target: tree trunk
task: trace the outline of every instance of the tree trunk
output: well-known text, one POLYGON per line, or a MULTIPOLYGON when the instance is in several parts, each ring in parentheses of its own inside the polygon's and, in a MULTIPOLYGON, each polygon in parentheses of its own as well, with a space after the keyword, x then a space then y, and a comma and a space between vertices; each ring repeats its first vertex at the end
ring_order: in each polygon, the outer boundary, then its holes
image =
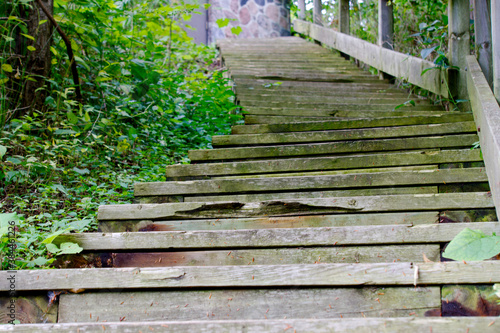
MULTIPOLYGON (((22 101, 23 113, 42 110, 47 93, 46 80, 50 76, 51 62, 51 53, 50 49, 53 30, 53 26, 46 15, 36 3, 32 1, 31 8, 27 13, 28 25, 28 34, 34 37, 35 41, 29 40, 27 44, 32 46, 37 50, 31 51, 27 50, 27 61, 25 65, 26 75, 36 80, 36 81, 27 80, 23 91, 22 101), (45 21, 45 23, 40 24, 41 21, 45 21)), ((53 0, 42 0, 46 8, 53 14, 53 0)))

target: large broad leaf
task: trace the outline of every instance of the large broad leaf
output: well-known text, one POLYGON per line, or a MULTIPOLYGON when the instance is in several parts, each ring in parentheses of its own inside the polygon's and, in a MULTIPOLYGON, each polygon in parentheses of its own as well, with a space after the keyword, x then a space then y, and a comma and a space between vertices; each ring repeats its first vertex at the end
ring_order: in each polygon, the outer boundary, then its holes
POLYGON ((443 257, 455 260, 475 261, 486 260, 500 253, 500 236, 486 236, 481 230, 473 230, 466 228, 459 233, 448 245, 443 253, 443 257))
POLYGON ((7 151, 7 148, 5 147, 6 146, 0 145, 0 158, 1 160, 6 153, 7 151))
POLYGON ((424 60, 425 59, 439 46, 433 46, 435 47, 428 48, 421 51, 421 56, 424 60))
POLYGON ((54 240, 56 238, 60 235, 64 233, 69 231, 70 230, 74 228, 70 227, 69 228, 63 229, 58 231, 51 234, 40 243, 45 244, 51 244, 54 240))
POLYGON ((70 242, 60 243, 60 250, 61 250, 60 254, 74 254, 82 252, 84 250, 78 244, 70 242))

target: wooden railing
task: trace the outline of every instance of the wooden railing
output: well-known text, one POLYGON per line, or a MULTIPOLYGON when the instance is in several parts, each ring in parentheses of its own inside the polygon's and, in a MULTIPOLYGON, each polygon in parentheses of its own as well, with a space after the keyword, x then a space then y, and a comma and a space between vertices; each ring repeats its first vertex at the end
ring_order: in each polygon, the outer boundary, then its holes
POLYGON ((338 31, 323 27, 321 15, 321 0, 314 0, 313 15, 313 23, 304 21, 305 15, 305 0, 298 0, 299 8, 299 20, 294 21, 293 26, 295 31, 333 48, 348 56, 353 57, 387 74, 407 81, 415 85, 447 98, 451 96, 457 99, 468 100, 476 121, 481 146, 492 193, 499 218, 500 216, 500 110, 498 102, 500 102, 500 0, 474 0, 474 30, 476 46, 476 57, 470 55, 470 0, 448 0, 449 23, 448 28, 449 39, 448 46, 449 51, 448 58, 451 66, 460 68, 457 70, 437 69, 424 71, 436 66, 428 61, 394 51, 393 27, 394 23, 393 10, 390 0, 379 0, 378 13, 379 21, 378 28, 378 46, 349 35, 349 0, 338 0, 338 31))

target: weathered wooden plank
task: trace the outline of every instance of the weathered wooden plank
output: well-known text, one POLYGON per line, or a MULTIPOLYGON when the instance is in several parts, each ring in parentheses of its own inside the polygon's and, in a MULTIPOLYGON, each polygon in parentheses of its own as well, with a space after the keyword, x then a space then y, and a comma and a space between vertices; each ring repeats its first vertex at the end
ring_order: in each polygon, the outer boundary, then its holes
POLYGON ((407 110, 399 111, 389 110, 391 111, 375 110, 343 111, 330 111, 327 109, 320 110, 295 108, 290 109, 278 108, 252 107, 248 107, 244 109, 245 120, 245 124, 262 124, 281 123, 286 122, 290 123, 295 122, 324 121, 329 121, 333 118, 353 118, 369 118, 392 117, 416 116, 437 115, 451 114, 452 112, 436 110, 422 111, 411 111, 407 110))
MULTIPOLYGON (((372 100, 356 98, 331 99, 317 98, 300 101, 289 101, 285 100, 281 101, 263 100, 255 100, 239 99, 239 103, 243 108, 248 107, 260 107, 283 108, 287 107, 304 108, 313 108, 324 109, 329 108, 334 109, 339 108, 342 110, 351 110, 356 109, 356 105, 359 105, 361 110, 373 110, 390 111, 403 104, 409 101, 407 98, 399 99, 372 99, 372 100)), ((422 111, 433 110, 443 110, 441 105, 436 106, 426 102, 416 103, 416 106, 409 106, 408 108, 422 111)))
POLYGON ((493 79, 493 91, 496 98, 500 104, 500 44, 498 41, 500 38, 500 2, 494 0, 491 4, 491 19, 492 31, 491 29, 493 43, 492 47, 493 79))
MULTIPOLYGON (((375 81, 367 83, 359 82, 354 83, 352 82, 337 82, 293 81, 281 81, 277 79, 241 78, 235 78, 234 81, 235 85, 242 88, 251 87, 263 89, 293 89, 316 90, 338 88, 350 88, 354 91, 358 89, 360 90, 373 89, 391 89, 401 91, 391 84, 385 81, 375 81), (278 83, 277 87, 273 85, 278 83), (265 87, 269 85, 269 88, 265 87)), ((342 92, 342 89, 338 90, 342 92)))
POLYGON ((474 20, 474 34, 477 58, 482 71, 490 87, 493 88, 493 74, 492 70, 493 66, 492 61, 492 44, 491 13, 491 0, 473 0, 474 10, 473 9, 474 20))
MULTIPOLYGON (((81 331, 86 332, 97 332, 103 330, 107 332, 122 332, 126 333, 145 332, 152 330, 164 332, 187 333, 198 332, 202 333, 209 332, 219 332, 223 333, 238 332, 258 333, 265 332, 282 332, 291 328, 298 332, 336 332, 355 333, 394 332, 402 333, 409 332, 433 332, 437 333, 456 332, 463 330, 472 332, 497 333, 498 329, 498 317, 459 317, 427 318, 414 316, 403 318, 348 318, 316 319, 244 320, 222 320, 200 321, 196 320, 184 321, 166 321, 162 318, 158 321, 145 323, 142 317, 136 322, 120 322, 78 323, 31 325, 17 325, 13 328, 9 327, 0 327, 0 331, 32 332, 36 330, 40 332, 52 332, 57 333, 81 331)), ((132 314, 136 314, 140 311, 131 311, 132 314)))
POLYGON ((500 108, 486 81, 476 60, 475 57, 467 56, 467 85, 469 92, 470 102, 478 129, 479 136, 491 190, 497 211, 497 215, 500 215, 500 118, 500 108))
MULTIPOLYGON (((302 104, 298 103, 280 104, 268 105, 264 103, 253 105, 244 106, 244 108, 272 108, 274 111, 279 110, 296 109, 311 110, 334 113, 341 111, 345 112, 348 111, 386 111, 384 112, 394 111, 398 105, 394 104, 370 104, 370 105, 358 103, 321 104, 302 104)), ((438 105, 415 105, 417 106, 408 105, 401 108, 406 111, 440 111, 435 113, 437 114, 443 113, 444 110, 442 106, 438 105)), ((446 115, 452 115, 447 113, 446 113, 446 115)))
POLYGON ((459 99, 466 100, 467 98, 466 70, 467 66, 466 55, 470 55, 470 0, 469 2, 461 0, 448 0, 448 16, 449 20, 448 27, 448 45, 450 65, 455 66, 458 68, 455 72, 450 73, 449 87, 453 96, 459 99))
MULTIPOLYGON (((260 178, 283 177, 291 177, 314 176, 333 175, 348 174, 361 173, 384 172, 393 172, 410 171, 425 170, 446 169, 448 168, 440 168, 440 165, 417 165, 413 166, 391 167, 376 168, 356 169, 331 170, 325 171, 294 172, 288 173, 274 173, 254 175, 220 176, 213 176, 209 179, 232 179, 241 178, 239 179, 248 178, 260 178)), ((431 153, 433 152, 426 151, 426 153, 431 153)))
POLYGON ((493 202, 489 192, 474 192, 470 193, 454 193, 432 194, 402 195, 369 196, 327 198, 279 200, 249 203, 229 202, 146 204, 128 204, 100 206, 98 213, 98 220, 129 220, 133 219, 150 220, 188 219, 225 218, 269 216, 289 216, 323 214, 327 214, 412 211, 482 208, 493 208, 493 202))
POLYGON ((460 232, 465 228, 479 229, 488 234, 500 231, 500 222, 474 222, 472 223, 453 223, 409 225, 382 225, 310 228, 290 228, 206 231, 169 231, 125 233, 93 233, 65 234, 56 238, 54 244, 58 245, 65 242, 75 242, 88 251, 119 250, 149 250, 172 249, 221 249, 283 247, 365 245, 398 244, 439 243, 449 242, 460 232))
POLYGON ((381 47, 351 36, 336 32, 331 29, 318 26, 311 23, 299 20, 295 20, 293 23, 295 31, 310 37, 362 61, 367 64, 395 77, 402 78, 411 83, 440 95, 447 97, 448 93, 446 82, 446 72, 438 69, 429 71, 424 75, 420 75, 424 69, 436 67, 433 63, 414 57, 387 49, 381 47))
POLYGON ((254 106, 260 104, 266 103, 270 106, 277 104, 282 105, 295 104, 337 104, 350 103, 371 105, 378 104, 388 104, 397 106, 409 101, 413 100, 416 105, 435 105, 427 99, 414 99, 404 96, 399 97, 387 96, 384 94, 379 94, 373 97, 367 96, 344 96, 334 94, 336 95, 323 96, 319 99, 315 96, 300 96, 294 95, 278 97, 273 97, 254 95, 237 96, 242 106, 254 106))
MULTIPOLYGON (((16 273, 18 280, 17 290, 93 289, 179 288, 204 287, 224 287, 228 288, 257 287, 338 286, 358 286, 369 285, 400 286, 457 284, 491 284, 500 282, 500 262, 496 261, 477 262, 413 263, 328 264, 272 265, 220 266, 187 266, 171 268, 99 268, 44 270, 21 270, 16 273)), ((8 290, 8 272, 0 271, 0 291, 8 290)))
POLYGON ((252 229, 287 228, 330 227, 372 225, 382 225, 409 224, 413 225, 434 223, 438 222, 439 212, 435 211, 428 212, 416 212, 394 213, 327 215, 319 215, 291 217, 265 217, 255 218, 192 220, 176 220, 164 221, 158 220, 154 221, 150 220, 120 221, 99 221, 99 230, 103 232, 123 232, 146 231, 182 231, 205 230, 229 230, 252 229))
MULTIPOLYGON (((298 198, 319 198, 334 197, 357 196, 368 195, 366 196, 383 195, 410 194, 415 194, 438 193, 438 189, 437 186, 419 186, 417 187, 403 187, 381 188, 355 189, 328 191, 296 192, 288 192, 282 193, 278 192, 253 194, 226 195, 214 196, 216 195, 192 196, 188 196, 184 197, 183 202, 193 202, 208 201, 212 202, 219 201, 228 201, 235 200, 241 202, 249 202, 298 198)), ((154 203, 159 201, 152 201, 142 200, 138 203, 154 203)), ((148 199, 149 197, 144 198, 148 199)))
POLYGON ((347 140, 375 139, 416 136, 424 136, 467 133, 476 133, 476 127, 474 122, 469 122, 461 122, 441 124, 436 124, 405 126, 400 126, 376 128, 338 130, 322 131, 282 133, 278 134, 273 133, 259 134, 233 135, 213 136, 212 141, 213 146, 234 145, 265 145, 281 143, 297 143, 338 141, 347 140))
POLYGON ((188 155, 191 161, 208 161, 233 160, 267 158, 274 158, 296 156, 319 155, 329 155, 351 153, 376 152, 439 148, 455 148, 472 147, 474 143, 478 141, 478 136, 475 134, 462 134, 458 135, 395 138, 372 140, 339 141, 328 143, 315 143, 273 146, 257 147, 226 148, 199 150, 190 150, 188 155))
POLYGON ((335 61, 301 62, 267 62, 249 63, 242 60, 237 60, 225 59, 225 66, 230 69, 264 71, 262 70, 279 71, 286 71, 287 69, 292 71, 299 70, 314 70, 320 72, 335 73, 345 71, 356 73, 363 73, 357 66, 351 63, 335 61))
POLYGON ((272 73, 265 73, 255 74, 251 72, 244 73, 237 72, 231 73, 231 77, 239 79, 243 78, 252 79, 262 79, 285 80, 311 82, 309 81, 330 82, 361 82, 365 83, 376 82, 377 78, 370 75, 365 75, 357 74, 359 75, 345 74, 327 74, 311 72, 312 73, 303 73, 299 72, 295 73, 282 72, 272 73))
POLYGON ((463 122, 472 120, 472 114, 455 115, 418 116, 382 118, 374 118, 351 120, 341 120, 325 122, 311 122, 284 124, 245 125, 237 125, 232 127, 232 134, 248 134, 269 133, 292 132, 319 131, 326 130, 346 129, 349 128, 364 128, 377 127, 396 126, 413 125, 432 124, 454 122, 463 122))
POLYGON ((70 267, 74 268, 91 267, 84 264, 93 263, 97 256, 104 256, 109 258, 106 267, 164 267, 187 266, 256 265, 308 264, 331 263, 359 263, 392 262, 400 261, 405 262, 421 261, 424 253, 427 258, 433 261, 440 261, 440 244, 418 245, 370 246, 334 248, 321 247, 309 248, 252 249, 236 249, 197 251, 151 252, 123 252, 98 254, 90 253, 69 256, 65 258, 66 262, 76 262, 83 265, 70 267))
POLYGON ((372 98, 379 98, 383 95, 383 98, 396 98, 419 99, 418 96, 411 95, 403 90, 386 92, 378 90, 358 91, 350 91, 346 90, 336 91, 318 90, 320 91, 311 90, 283 89, 273 86, 262 89, 247 89, 249 88, 240 89, 236 85, 236 93, 238 98, 247 99, 267 99, 265 98, 273 99, 277 98, 280 100, 296 96, 302 98, 306 97, 306 96, 319 98, 336 96, 343 98, 349 97, 372 98))
POLYGON ((2 327, 8 326, 12 327, 15 325, 5 325, 10 323, 12 321, 18 320, 20 324, 41 323, 57 323, 58 304, 49 304, 48 298, 44 295, 32 295, 30 296, 6 297, 0 297, 0 323, 5 324, 0 326, 0 331, 2 331, 2 327))
MULTIPOLYGON (((61 308, 60 321, 77 322, 88 321, 91 314, 93 319, 99 317, 99 321, 117 321, 125 316, 127 321, 142 320, 153 321, 171 319, 186 321, 198 320, 208 322, 216 320, 238 320, 259 319, 269 321, 274 319, 311 318, 337 318, 385 316, 407 316, 412 312, 423 317, 426 312, 440 307, 439 288, 403 288, 321 289, 316 288, 304 290, 292 289, 264 290, 223 290, 116 293, 101 293, 74 295, 65 295, 61 299, 61 308), (91 304, 99 304, 92 308, 91 304), (81 311, 73 311, 76 307, 81 311)), ((281 332, 292 325, 287 324, 279 326, 281 332)), ((230 332, 247 332, 246 328, 230 332)), ((221 332, 216 329, 211 332, 221 332)))
MULTIPOLYGON (((324 117, 304 116, 296 117, 298 116, 261 116, 245 115, 245 121, 244 121, 246 125, 259 124, 268 124, 285 123, 317 121, 326 121, 333 120, 331 116, 324 117)), ((360 118, 358 117, 349 117, 352 118, 360 118)))
POLYGON ((134 192, 136 196, 173 195, 233 193, 269 192, 293 190, 310 190, 344 188, 358 188, 384 186, 418 185, 478 182, 487 182, 487 175, 483 168, 465 168, 463 169, 446 169, 393 172, 383 172, 314 176, 231 179, 199 180, 195 181, 179 181, 135 183, 134 192))
POLYGON ((171 177, 231 175, 251 175, 271 173, 294 173, 310 171, 342 170, 344 169, 374 167, 385 167, 440 163, 466 161, 481 161, 480 151, 474 150, 469 150, 465 153, 464 150, 437 151, 423 151, 383 154, 377 153, 373 154, 361 155, 337 156, 270 160, 235 162, 202 164, 180 165, 172 165, 166 167, 166 171, 167 177, 171 177))

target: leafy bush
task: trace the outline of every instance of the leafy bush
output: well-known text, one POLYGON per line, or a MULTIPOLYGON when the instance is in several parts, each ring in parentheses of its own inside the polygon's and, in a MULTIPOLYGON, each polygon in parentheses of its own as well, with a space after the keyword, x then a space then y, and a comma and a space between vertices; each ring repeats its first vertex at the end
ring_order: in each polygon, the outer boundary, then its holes
MULTIPOLYGON (((64 42, 55 33, 52 47, 52 71, 44 88, 47 96, 43 108, 31 110, 14 119, 4 118, 0 140, 0 209, 4 212, 16 212, 17 252, 15 266, 19 268, 50 265, 56 255, 76 250, 71 244, 56 248, 51 243, 52 236, 63 231, 79 232, 96 229, 95 211, 99 205, 129 202, 133 199, 132 184, 138 181, 160 181, 165 179, 165 166, 174 163, 188 163, 187 150, 211 148, 211 135, 228 134, 231 125, 241 120, 232 90, 220 69, 216 48, 193 43, 181 27, 181 21, 187 19, 198 6, 180 3, 175 5, 165 0, 117 0, 74 1, 55 0, 54 16, 70 39, 80 77, 83 100, 77 102, 64 42)), ((11 20, 17 24, 6 24, 0 33, 3 38, 0 46, 4 52, 0 57, 1 65, 6 68, 13 51, 9 36, 14 36, 16 27, 26 24, 21 18, 11 20)), ((21 6, 36 4, 28 0, 14 1, 18 7, 10 14, 21 15, 21 6)), ((5 81, 0 89, 3 93, 3 107, 7 106, 7 87, 5 81)), ((3 233, 1 246, 4 250, 9 239, 3 233)), ((6 77, 12 78, 16 71, 15 67, 6 77)), ((18 80, 21 87, 26 81, 18 80)))

